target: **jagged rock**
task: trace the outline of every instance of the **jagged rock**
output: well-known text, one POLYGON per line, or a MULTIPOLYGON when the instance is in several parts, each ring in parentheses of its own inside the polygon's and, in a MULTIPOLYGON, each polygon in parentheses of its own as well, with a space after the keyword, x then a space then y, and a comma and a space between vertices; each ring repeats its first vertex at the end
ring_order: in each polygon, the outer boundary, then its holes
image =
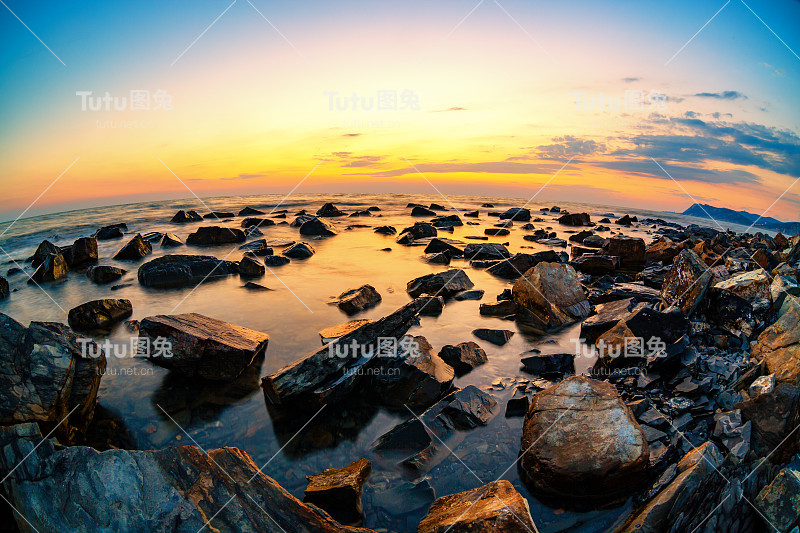
POLYGON ((317 217, 311 214, 307 214, 303 211, 303 212, 299 213, 295 219, 291 224, 291 227, 300 227, 306 222, 312 220, 317 217))
POLYGON ((505 279, 517 279, 530 269, 542 262, 560 262, 559 256, 555 251, 547 250, 548 251, 539 252, 532 254, 518 253, 489 267, 487 271, 492 274, 505 279))
POLYGON ((247 531, 278 533, 297 531, 328 533, 371 533, 371 530, 343 526, 318 508, 301 503, 271 478, 263 473, 246 452, 230 447, 206 451, 193 446, 171 447, 159 450, 109 450, 102 452, 83 446, 64 448, 43 440, 40 431, 32 423, 0 429, 0 443, 5 451, 0 461, 0 471, 7 472, 25 458, 25 466, 14 470, 6 482, 9 499, 21 514, 17 515, 22 531, 33 527, 37 531, 124 531, 128 533, 172 532, 193 533, 207 529, 224 533, 247 531))
POLYGON ((416 216, 429 217, 436 216, 436 212, 424 207, 420 206, 416 206, 412 208, 411 216, 416 216))
POLYGON ((530 406, 530 397, 526 395, 518 397, 513 397, 509 399, 506 405, 505 417, 508 418, 525 416, 530 406))
POLYGON ((424 296, 420 298, 425 300, 425 303, 419 312, 420 316, 439 316, 443 311, 445 304, 443 296, 424 296))
POLYGON ((520 472, 524 480, 541 495, 572 500, 612 500, 620 498, 633 489, 643 480, 649 459, 649 448, 643 431, 612 384, 576 375, 535 395, 524 421, 520 472))
POLYGON ((668 237, 661 237, 660 239, 650 245, 645 252, 645 257, 647 262, 660 262, 665 265, 672 264, 675 258, 681 250, 681 246, 673 242, 668 237))
POLYGON ((266 267, 273 267, 282 266, 289 263, 290 259, 286 257, 278 255, 268 255, 262 259, 266 267))
POLYGON ((706 267, 696 253, 690 250, 683 250, 676 258, 671 269, 665 279, 661 292, 662 299, 665 307, 672 306, 680 308, 683 313, 689 317, 705 296, 713 280, 713 274, 706 267))
POLYGON ((590 217, 588 213, 569 213, 563 215, 559 217, 557 221, 562 224, 572 226, 586 226, 590 225, 590 217))
POLYGON ((0 313, 0 411, 0 425, 18 424, 24 422, 38 422, 45 428, 54 429, 54 434, 63 444, 71 443, 87 429, 95 408, 100 381, 106 367, 106 358, 102 351, 91 341, 80 341, 66 325, 46 322, 32 322, 27 329, 8 316, 0 313), (59 424, 69 414, 68 420, 59 424))
POLYGON ((172 247, 181 246, 185 243, 176 235, 172 233, 165 233, 162 238, 160 243, 161 247, 172 247))
POLYGON ((55 281, 62 278, 66 277, 68 271, 68 267, 66 261, 61 253, 45 255, 41 263, 30 277, 28 283, 39 283, 55 281))
POLYGON ((753 271, 742 273, 734 276, 726 280, 719 282, 714 285, 716 288, 728 291, 752 303, 755 299, 763 298, 770 299, 770 279, 767 273, 764 269, 759 269, 753 271))
POLYGON ((263 264, 255 258, 245 254, 238 264, 238 271, 241 276, 248 277, 259 277, 265 274, 266 270, 263 264))
POLYGON ((796 277, 791 277, 786 275, 778 274, 774 278, 770 286, 770 298, 772 301, 775 309, 780 309, 782 306, 787 295, 800 296, 800 285, 798 282, 796 277))
POLYGON ((753 381, 748 388, 748 394, 750 398, 754 398, 763 394, 768 394, 772 392, 776 385, 776 380, 774 374, 771 374, 766 376, 760 376, 753 381))
POLYGON ((511 254, 504 245, 497 243, 479 243, 467 245, 464 251, 464 256, 469 260, 500 260, 508 258, 512 255, 511 254))
POLYGON ((663 347, 676 342, 688 332, 689 322, 679 310, 675 309, 665 312, 659 312, 650 307, 640 307, 598 338, 596 342, 601 352, 595 367, 616 368, 626 366, 634 366, 645 360, 664 362, 663 347))
POLYGON ((203 218, 194 210, 183 211, 185 210, 179 210, 173 217, 171 220, 172 223, 180 223, 197 222, 202 221, 203 218))
POLYGON ((411 244, 415 240, 422 239, 428 237, 436 237, 438 233, 437 229, 429 223, 425 222, 418 222, 411 226, 403 229, 397 242, 401 244, 411 244), (408 242, 400 242, 404 240, 408 240, 408 242))
POLYGON ((765 361, 769 373, 775 374, 777 380, 793 383, 800 384, 800 298, 793 296, 787 296, 784 300, 782 307, 778 310, 776 322, 764 330, 759 336, 752 348, 752 355, 759 361, 765 361))
POLYGON ((778 383, 771 392, 762 394, 734 405, 735 409, 741 410, 743 417, 752 423, 753 434, 752 447, 759 455, 764 456, 771 453, 776 461, 787 459, 797 452, 799 435, 795 432, 792 438, 787 438, 800 422, 800 387, 787 383, 778 383))
POLYGON ((99 284, 106 284, 120 279, 127 271, 123 269, 116 267, 104 265, 97 265, 91 267, 87 270, 86 275, 92 282, 99 284))
POLYGON ((133 309, 130 300, 122 299, 102 299, 84 303, 70 310, 68 314, 68 323, 73 330, 80 331, 85 331, 106 330, 132 315, 133 309))
POLYGON ((620 265, 624 268, 628 268, 637 269, 642 267, 645 262, 645 252, 646 254, 645 244, 643 239, 617 235, 611 237, 604 242, 604 250, 608 255, 620 258, 620 265))
POLYGON ((765 529, 775 528, 781 532, 787 532, 800 523, 800 473, 796 469, 787 467, 782 469, 769 485, 761 490, 754 502, 762 514, 764 521, 765 529))
MULTIPOLYGON (((243 220, 240 227, 251 229, 263 227, 274 226, 275 222, 271 219, 255 217, 248 217, 243 220)), ((314 218, 316 218, 310 215, 305 215, 309 220, 314 218)))
POLYGON ((438 355, 442 360, 453 368, 457 376, 463 375, 469 372, 476 367, 485 364, 488 360, 486 353, 479 345, 472 341, 468 341, 453 345, 447 345, 443 346, 438 355))
POLYGON ((413 342, 399 342, 401 349, 396 357, 389 357, 383 362, 387 372, 372 376, 374 386, 384 404, 391 407, 425 408, 435 402, 451 389, 455 371, 437 355, 425 337, 413 337, 413 342))
POLYGON ((92 237, 83 237, 78 239, 70 246, 62 250, 62 252, 69 268, 71 268, 98 260, 98 253, 97 240, 92 237))
POLYGON ((522 221, 526 222, 531 220, 531 216, 530 210, 523 208, 510 208, 499 216, 500 219, 516 221, 522 221))
POLYGON ((470 289, 474 286, 466 273, 462 270, 454 269, 438 273, 429 274, 410 281, 407 285, 407 292, 411 297, 415 298, 424 294, 431 295, 440 295, 445 298, 449 298, 462 291, 470 289))
POLYGON ((332 236, 338 234, 335 228, 331 223, 316 217, 307 221, 302 224, 299 231, 301 235, 316 236, 332 236))
POLYGON ((157 288, 171 288, 197 284, 207 280, 227 276, 238 272, 236 264, 229 261, 223 261, 211 256, 181 255, 165 255, 143 264, 138 271, 138 280, 143 286, 157 288))
POLYGON ((196 232, 189 235, 186 240, 186 244, 199 245, 219 245, 224 244, 245 242, 246 236, 243 231, 237 228, 230 228, 218 226, 205 226, 197 228, 196 232))
POLYGON ((616 220, 614 223, 618 225, 631 226, 633 222, 635 219, 635 217, 632 218, 627 214, 622 217, 616 220))
POLYGON ((381 296, 373 286, 366 284, 358 288, 346 291, 339 295, 334 301, 342 311, 350 315, 360 312, 368 308, 378 304, 381 300, 381 296))
POLYGON ((137 260, 141 259, 152 252, 152 246, 150 242, 143 239, 142 234, 138 234, 116 252, 113 258, 119 260, 137 260))
POLYGON ((304 492, 304 502, 312 503, 329 513, 335 519, 344 523, 350 523, 358 520, 363 513, 361 498, 364 483, 371 472, 371 465, 368 460, 362 458, 343 468, 327 468, 319 474, 307 476, 308 485, 304 492))
POLYGON ((575 366, 574 361, 575 357, 575 353, 561 353, 549 354, 534 353, 521 359, 524 370, 534 375, 549 378, 556 377, 560 377, 566 374, 575 374, 575 366))
POLYGON ((659 290, 662 288, 665 279, 671 268, 672 267, 658 264, 652 264, 636 274, 635 280, 644 284, 648 287, 659 290))
POLYGON ((163 234, 159 232, 148 232, 143 235, 143 239, 151 243, 154 242, 162 240, 163 234))
POLYGON ((578 271, 594 275, 601 275, 614 272, 620 266, 618 257, 594 254, 585 254, 570 262, 570 265, 578 271))
POLYGON ((344 216, 346 213, 338 209, 334 204, 330 203, 326 203, 316 212, 317 216, 326 217, 337 217, 344 216))
POLYGON ((283 251, 282 254, 286 257, 293 259, 306 259, 314 255, 315 251, 313 247, 306 242, 298 242, 283 251))
POLYGON ((10 289, 8 281, 4 278, 0 277, 0 300, 4 299, 9 297, 10 293, 10 289))
POLYGON ((93 236, 98 240, 109 240, 123 237, 124 233, 122 232, 128 229, 126 223, 118 223, 102 227, 96 231, 96 232, 93 236))
POLYGON ((62 249, 47 240, 43 240, 38 246, 31 258, 30 261, 34 267, 38 267, 49 254, 60 254, 62 249))
POLYGON ((590 305, 584 292, 577 274, 571 266, 561 263, 539 263, 515 282, 512 288, 512 299, 520 308, 517 314, 517 322, 529 329, 536 331, 545 331, 562 327, 571 324, 588 316, 590 312, 590 305))
POLYGON ((151 345, 159 338, 169 340, 170 350, 162 354, 151 353, 149 359, 154 363, 189 377, 196 377, 216 381, 227 381, 235 379, 258 357, 266 351, 269 338, 267 334, 195 313, 178 315, 158 315, 142 319, 139 326, 139 338, 150 338, 151 345))
POLYGON ((714 416, 715 423, 714 436, 722 441, 727 450, 740 460, 743 460, 750 449, 751 421, 743 423, 741 411, 737 409, 733 411, 718 413, 714 416))
POLYGON ((472 334, 478 338, 499 346, 505 345, 515 333, 508 330, 489 329, 485 328, 480 328, 472 331, 472 334))
POLYGON ((418 526, 417 533, 470 533, 480 531, 499 533, 528 533, 536 530, 530 512, 527 501, 514 489, 510 482, 503 480, 493 482, 471 490, 440 498, 434 502, 427 514, 418 526))
POLYGON ((451 261, 451 257, 445 252, 437 253, 425 254, 422 258, 426 263, 433 264, 449 265, 451 261))
POLYGON ((579 244, 583 243, 583 240, 588 237, 594 235, 593 230, 583 230, 571 236, 567 239, 571 242, 575 242, 579 244))
POLYGON ((393 235, 397 233, 397 231, 394 227, 390 226, 380 226, 375 228, 374 232, 379 234, 386 235, 393 235))
POLYGON ((604 333, 614 327, 618 322, 627 318, 633 308, 634 303, 632 298, 625 299, 599 304, 595 309, 596 313, 582 322, 581 326, 580 335, 587 343, 592 344, 604 333))
POLYGON ((238 216, 252 216, 265 215, 265 212, 255 208, 249 207, 251 206, 247 206, 238 212, 238 216))

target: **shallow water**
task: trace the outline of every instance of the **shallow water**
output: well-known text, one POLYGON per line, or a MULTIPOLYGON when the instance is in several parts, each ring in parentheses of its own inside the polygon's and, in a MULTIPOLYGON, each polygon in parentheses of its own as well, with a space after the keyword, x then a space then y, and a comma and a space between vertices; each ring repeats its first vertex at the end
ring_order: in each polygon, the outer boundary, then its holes
MULTIPOLYGON (((271 334, 265 359, 234 383, 221 386, 178 379, 145 360, 110 357, 99 395, 99 404, 119 415, 141 449, 190 444, 207 449, 232 445, 250 452, 258 466, 301 500, 308 475, 365 457, 373 461, 373 473, 365 488, 365 527, 414 532, 428 505, 409 513, 396 512, 398 501, 408 509, 411 497, 395 492, 408 482, 396 465, 400 458, 372 453, 374 439, 412 415, 359 404, 356 390, 353 401, 326 407, 296 436, 295 432, 308 421, 309 415, 267 410, 259 385, 260 378, 322 346, 318 330, 356 318, 380 318, 410 301, 405 291, 407 281, 430 272, 463 267, 477 289, 485 290, 484 302, 492 301, 511 284, 456 259, 449 267, 425 264, 420 258, 425 247, 396 245, 395 238, 373 234, 373 226, 392 225, 399 230, 425 218, 410 218, 407 202, 445 204, 450 214, 458 212, 439 195, 296 195, 276 208, 289 210, 286 221, 292 222, 294 212, 304 208, 313 213, 327 200, 348 212, 379 206, 379 216, 328 219, 341 231, 336 237, 310 241, 317 253, 309 259, 274 268, 257 282, 275 290, 267 292, 249 292, 235 275, 194 288, 159 290, 143 288, 136 280, 137 263, 109 259, 136 232, 173 232, 183 239, 198 226, 218 223, 169 224, 177 209, 196 209, 201 215, 209 211, 197 199, 119 206, 24 219, 14 223, 0 241, 10 267, 22 264, 43 238, 62 245, 93 232, 100 225, 127 222, 126 238, 99 242, 101 263, 128 269, 120 290, 93 284, 80 272, 71 272, 65 280, 37 287, 27 285, 23 273, 8 277, 13 295, 0 303, 0 310, 26 325, 33 320, 66 321, 66 311, 91 299, 124 298, 133 301, 133 320, 156 314, 197 312, 271 334), (327 302, 334 296, 365 283, 373 285, 384 298, 379 305, 351 318, 327 302), (345 229, 360 223, 370 227, 345 229)), ((517 332, 503 348, 479 340, 490 361, 454 382, 461 387, 472 384, 491 391, 498 401, 498 415, 487 427, 468 432, 448 444, 459 458, 449 455, 427 475, 438 497, 469 489, 501 477, 509 480, 527 497, 539 532, 603 531, 628 508, 586 513, 567 512, 540 504, 519 480, 514 462, 519 452, 522 418, 504 418, 505 401, 513 394, 516 379, 533 377, 520 371, 520 354, 533 348, 574 352, 579 325, 545 337, 534 337, 518 331, 514 322, 479 316, 479 301, 449 301, 440 317, 424 317, 408 334, 425 336, 437 351, 441 346, 471 340, 473 328, 509 329, 517 332)), ((494 212, 524 205, 525 199, 450 197, 458 211, 481 210, 477 225, 458 227, 438 235, 463 241, 467 235, 483 235, 483 229, 500 222, 479 205, 491 201, 494 212)), ((671 214, 557 202, 563 210, 589 212, 595 222, 609 213, 663 218, 686 224, 705 221, 671 214)), ((237 212, 248 205, 269 212, 282 200, 278 195, 205 199, 208 209, 237 212)), ((169 253, 194 253, 238 260, 243 256, 237 245, 161 249, 157 244, 145 261, 169 253)), ((489 242, 507 243, 511 252, 544 250, 549 248, 523 240, 519 222, 514 222, 510 236, 489 238, 489 242)), ((263 238, 301 240, 296 228, 280 225, 263 228, 263 238)), ((554 222, 549 214, 535 227, 552 227, 565 240, 574 230, 554 222)), ((127 345, 132 334, 121 324, 107 336, 116 343, 127 345)), ((652 241, 651 227, 624 231, 652 241)), ((535 218, 539 208, 552 206, 536 200, 529 206, 535 218)), ((577 358, 577 372, 585 371, 592 361, 577 358)), ((238 228, 240 218, 225 223, 238 228)), ((10 225, 0 223, 0 233, 10 225)))

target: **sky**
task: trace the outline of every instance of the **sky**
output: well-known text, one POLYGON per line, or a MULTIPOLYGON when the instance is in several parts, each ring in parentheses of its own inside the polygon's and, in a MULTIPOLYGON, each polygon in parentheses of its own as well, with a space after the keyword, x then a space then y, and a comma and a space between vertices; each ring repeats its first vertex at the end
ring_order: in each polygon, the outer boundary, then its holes
POLYGON ((99 2, 1 0, 0 13, 0 220, 70 209, 164 199, 246 194, 304 192, 399 192, 515 196, 680 211, 697 202, 767 214, 785 221, 800 218, 800 107, 800 1, 632 2, 481 0, 269 3, 263 0, 99 2))

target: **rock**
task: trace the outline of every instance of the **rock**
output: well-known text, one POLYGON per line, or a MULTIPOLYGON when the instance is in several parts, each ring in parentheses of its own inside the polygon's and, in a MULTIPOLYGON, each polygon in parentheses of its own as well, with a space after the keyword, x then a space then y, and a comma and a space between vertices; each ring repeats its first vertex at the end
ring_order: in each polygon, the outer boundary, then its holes
POLYGON ((773 280, 770 286, 770 298, 775 309, 780 309, 782 306, 787 295, 800 296, 800 284, 798 284, 797 278, 784 275, 776 275, 773 280))
POLYGON ((606 239, 598 235, 591 235, 583 238, 582 244, 587 247, 594 248, 601 248, 605 245, 606 239))
POLYGON ((574 226, 586 226, 590 225, 590 217, 588 213, 569 213, 563 215, 559 217, 557 221, 563 225, 574 226))
POLYGON ((241 276, 246 277, 259 277, 265 274, 266 270, 263 264, 255 258, 245 254, 238 264, 238 271, 241 276))
POLYGON ((593 254, 585 254, 570 262, 570 265, 578 271, 593 275, 600 275, 612 273, 620 267, 619 258, 612 256, 593 254))
POLYGON ((138 280, 141 285, 154 288, 172 288, 198 284, 205 281, 234 274, 238 272, 236 264, 229 261, 223 261, 211 256, 181 255, 165 255, 143 264, 138 271, 138 280))
POLYGON ((449 265, 451 261, 451 257, 445 252, 440 253, 425 254, 422 258, 426 263, 433 264, 449 265))
POLYGON ((61 249, 57 246, 46 240, 43 240, 38 246, 30 260, 32 264, 32 266, 37 267, 41 264, 48 255, 55 254, 62 254, 61 249))
POLYGON ((176 235, 172 233, 165 233, 160 242, 161 247, 172 247, 181 246, 185 243, 176 235))
POLYGON ((272 291, 273 289, 267 287, 253 282, 251 281, 247 281, 243 286, 243 288, 254 291, 272 291))
POLYGON ((333 326, 323 329, 318 332, 322 340, 322 343, 325 344, 339 338, 352 332, 364 325, 373 322, 369 319, 360 319, 354 320, 339 325, 333 326))
POLYGON ((783 306, 778 310, 776 322, 764 330, 759 336, 752 348, 752 355, 759 361, 765 361, 769 373, 774 374, 777 380, 796 384, 800 384, 800 298, 793 296, 787 296, 784 300, 783 306))
POLYGON ((614 223, 618 225, 631 226, 635 218, 635 216, 633 219, 628 215, 627 214, 622 217, 616 220, 614 223))
POLYGON ((420 298, 425 301, 425 303, 419 312, 420 316, 439 316, 443 311, 445 303, 443 296, 438 296, 432 297, 424 296, 420 298))
POLYGON ((159 232, 148 232, 143 235, 143 239, 151 243, 154 242, 162 240, 163 234, 159 232))
POLYGON ((307 214, 304 211, 299 214, 291 224, 292 227, 300 227, 306 222, 312 220, 317 217, 313 215, 307 214))
POLYGON ((238 211, 238 216, 242 217, 243 216, 254 216, 263 215, 267 214, 263 211, 248 206, 238 211))
POLYGON ((530 269, 542 262, 560 262, 559 256, 555 251, 547 250, 548 251, 539 252, 532 254, 518 253, 507 259, 501 261, 488 268, 488 272, 499 277, 506 279, 517 279, 530 269))
POLYGON ((512 255, 511 254, 504 245, 497 243, 480 243, 476 244, 471 244, 467 245, 464 251, 464 256, 469 260, 500 260, 508 258, 512 255))
POLYGON ((665 279, 661 292, 664 307, 673 306, 680 308, 687 317, 695 310, 705 296, 713 280, 713 274, 709 271, 696 253, 690 250, 683 250, 676 258, 672 267, 665 279))
POLYGON ((479 211, 477 210, 474 211, 466 212, 463 213, 463 216, 473 218, 478 218, 479 216, 479 211))
POLYGON ((189 235, 186 240, 186 244, 199 245, 219 245, 224 244, 245 242, 246 236, 243 231, 237 228, 230 228, 218 226, 205 226, 197 228, 196 232, 189 235))
POLYGON ((410 215, 414 216, 429 217, 436 216, 436 212, 424 207, 418 206, 414 206, 410 215))
POLYGON ((289 263, 290 259, 287 257, 276 255, 269 255, 264 257, 263 261, 266 267, 273 267, 282 266, 289 263))
POLYGON ((204 215, 203 214, 203 219, 229 219, 235 216, 233 212, 213 211, 204 215))
POLYGON ((98 260, 98 253, 97 240, 92 237, 85 237, 77 239, 70 247, 63 250, 63 254, 69 268, 71 268, 98 260))
POLYGON ((798 449, 798 436, 796 431, 791 438, 787 438, 800 422, 800 408, 797 403, 800 399, 800 387, 786 383, 778 383, 772 391, 735 404, 734 409, 741 410, 742 416, 752 423, 752 447, 756 453, 762 456, 770 454, 774 461, 788 460, 798 449))
POLYGON ((750 398, 754 398, 763 394, 769 394, 774 390, 776 383, 775 374, 771 374, 766 376, 761 376, 755 379, 748 388, 748 394, 750 398))
POLYGON ((502 480, 490 483, 468 491, 440 498, 436 500, 418 526, 417 533, 469 533, 481 531, 497 533, 528 533, 536 530, 531 516, 527 501, 515 490, 509 481, 502 480))
POLYGON ((524 421, 520 470, 523 479, 541 495, 572 500, 616 500, 634 489, 644 478, 649 459, 649 449, 644 433, 631 412, 611 384, 576 375, 535 395, 524 421))
POLYGON ((67 262, 61 253, 46 255, 41 263, 30 277, 28 283, 39 283, 55 281, 62 278, 66 277, 68 270, 67 262))
POLYGON ((593 344, 604 333, 616 325, 620 320, 624 320, 629 316, 634 304, 632 297, 627 299, 617 300, 600 304, 594 309, 596 313, 583 321, 581 325, 580 336, 586 343, 593 344))
POLYGON ((591 308, 576 272, 571 266, 561 263, 540 263, 528 271, 512 286, 512 299, 521 309, 517 314, 517 322, 534 331, 544 331, 564 327, 588 316, 591 308))
POLYGON ((342 526, 319 508, 301 503, 276 482, 262 472, 247 453, 237 448, 227 447, 205 451, 194 446, 185 446, 143 451, 114 449, 101 452, 82 446, 64 448, 43 440, 40 431, 32 423, 0 429, 0 443, 6 452, 0 460, 0 470, 7 472, 26 457, 26 467, 16 469, 6 482, 9 500, 26 518, 19 518, 21 528, 44 532, 57 531, 124 531, 128 533, 172 532, 193 533, 206 529, 228 533, 236 531, 259 531, 277 533, 296 531, 327 533, 370 533, 370 530, 342 526))
POLYGON ((480 300, 483 298, 485 291, 481 289, 473 290, 465 291, 456 295, 454 298, 456 301, 475 300, 480 300))
POLYGON ((119 260, 137 260, 141 259, 152 252, 152 246, 150 242, 143 239, 142 234, 138 234, 114 254, 113 258, 119 260))
POLYGON ((462 257, 464 253, 463 249, 451 244, 445 240, 433 237, 426 247, 424 251, 427 254, 444 253, 451 257, 462 257))
POLYGON ((740 409, 729 412, 724 412, 715 414, 714 419, 716 423, 714 431, 714 436, 722 441, 727 450, 740 460, 743 460, 750 449, 751 422, 743 423, 740 409))
POLYGON ((506 330, 480 328, 472 331, 473 335, 480 339, 499 346, 505 345, 515 333, 508 330, 506 330))
POLYGON ((506 406, 505 417, 508 418, 525 416, 530 406, 530 397, 524 394, 523 396, 509 399, 506 406))
MULTIPOLYGON (((255 217, 248 217, 243 220, 240 227, 253 230, 262 227, 274 226, 275 222, 271 219, 255 217)), ((307 214, 303 220, 310 220, 316 217, 307 214)))
POLYGON ((32 322, 27 329, 8 316, 0 313, 0 411, 0 425, 19 424, 25 422, 37 422, 54 431, 54 435, 64 444, 72 443, 86 430, 92 418, 102 375, 106 367, 106 358, 102 351, 91 341, 80 341, 66 325, 46 322, 32 322), (69 418, 59 424, 69 414, 69 418))
POLYGON ((438 355, 442 360, 453 368, 457 376, 463 375, 469 372, 476 367, 485 364, 488 360, 486 353, 479 345, 472 341, 468 341, 453 345, 447 345, 443 346, 438 355))
POLYGON ((503 317, 515 315, 518 310, 517 304, 512 301, 505 300, 494 303, 480 304, 479 311, 482 316, 496 316, 503 317))
POLYGON ((368 308, 378 304, 381 300, 381 296, 373 286, 366 284, 358 288, 349 290, 342 293, 338 297, 333 303, 336 303, 341 310, 350 315, 360 312, 368 308))
POLYGON ((770 277, 764 269, 758 269, 753 271, 741 273, 723 281, 719 282, 714 285, 716 288, 728 291, 752 303, 755 299, 763 298, 770 299, 770 277))
POLYGON ((411 280, 407 285, 407 292, 411 297, 415 298, 424 294, 431 295, 440 295, 445 298, 449 298, 462 291, 470 289, 474 286, 470 279, 464 271, 459 269, 454 269, 438 273, 430 274, 411 280))
POLYGON ((346 213, 338 209, 334 204, 330 203, 326 203, 316 212, 317 216, 324 217, 335 217, 344 216, 346 213))
POLYGON ((100 284, 106 284, 120 279, 128 271, 117 267, 102 265, 97 265, 89 268, 86 273, 87 278, 88 278, 95 283, 100 284))
POLYGON ((662 237, 650 245, 645 252, 645 258, 647 262, 660 262, 665 265, 672 264, 675 258, 681 250, 681 246, 673 242, 668 237, 662 237))
POLYGON ((574 361, 575 357, 575 353, 562 353, 548 354, 535 353, 521 359, 524 370, 534 375, 548 378, 561 377, 567 374, 575 374, 575 366, 574 361))
POLYGON ((634 269, 641 269, 645 262, 645 257, 646 253, 645 244, 643 239, 618 235, 611 237, 604 242, 604 250, 608 255, 620 258, 620 264, 623 268, 634 269))
POLYGON ((139 338, 150 338, 151 344, 158 338, 166 339, 170 344, 170 350, 162 354, 150 354, 149 359, 154 363, 188 377, 197 377, 214 381, 230 381, 239 376, 258 357, 265 353, 269 339, 267 334, 195 313, 176 315, 158 315, 142 319, 139 328, 139 338))
POLYGON ((4 278, 0 277, 0 300, 3 299, 8 298, 10 294, 10 289, 8 281, 4 278))
POLYGON ((330 223, 319 218, 314 218, 307 221, 302 224, 299 231, 301 235, 314 236, 332 236, 337 234, 335 227, 330 223))
POLYGON ((432 220, 431 223, 434 227, 441 228, 450 228, 463 226, 463 222, 458 215, 452 214, 454 215, 443 216, 437 217, 432 220))
POLYGON ((782 469, 769 485, 763 488, 759 493, 754 502, 764 519, 764 529, 776 528, 780 532, 788 532, 800 522, 800 473, 797 469, 787 467, 782 469))
POLYGON ((306 259, 314 255, 315 251, 313 247, 306 242, 298 242, 283 251, 282 254, 286 257, 294 259, 306 259))
POLYGON ((97 230, 94 236, 97 240, 109 240, 123 237, 124 233, 122 232, 128 229, 125 223, 116 224, 105 226, 97 230))
POLYGON ((499 218, 504 220, 521 221, 527 222, 531 220, 531 214, 529 209, 523 208, 512 208, 501 214, 500 214, 499 218))
POLYGON ((194 210, 185 211, 180 209, 173 217, 171 220, 172 223, 180 223, 197 222, 202 221, 203 218, 194 210))
POLYGON ((380 226, 375 228, 374 232, 379 234, 386 235, 393 235, 397 233, 397 231, 394 227, 390 226, 380 226))
POLYGON ((711 287, 698 308, 695 319, 704 321, 711 325, 737 337, 743 335, 749 339, 759 324, 759 319, 755 315, 753 306, 747 301, 731 292, 714 287, 711 287))
POLYGON ((371 465, 368 460, 362 458, 343 468, 327 468, 319 474, 307 476, 308 485, 304 492, 304 502, 311 503, 327 512, 335 519, 344 523, 351 523, 357 521, 363 513, 361 498, 364 483, 371 473, 371 465))
POLYGON ((130 300, 122 299, 105 299, 101 300, 96 300, 84 303, 70 310, 68 316, 68 322, 71 328, 76 331, 85 331, 108 330, 114 325, 131 316, 133 311, 132 305, 130 300))
POLYGON ((422 239, 428 237, 436 237, 438 234, 438 230, 430 224, 425 222, 418 222, 411 226, 403 229, 397 242, 401 244, 412 244, 414 240, 422 239))

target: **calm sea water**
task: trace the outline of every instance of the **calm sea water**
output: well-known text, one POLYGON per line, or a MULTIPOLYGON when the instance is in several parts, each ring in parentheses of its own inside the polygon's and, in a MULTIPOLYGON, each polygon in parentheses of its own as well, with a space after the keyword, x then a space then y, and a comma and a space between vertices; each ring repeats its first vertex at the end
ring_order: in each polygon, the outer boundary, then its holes
MULTIPOLYGON (((477 289, 486 290, 483 302, 492 301, 511 284, 457 260, 447 267, 421 262, 422 248, 396 245, 395 238, 374 234, 372 227, 391 224, 400 230, 418 220, 409 216, 408 202, 445 204, 450 214, 457 211, 439 195, 293 195, 276 209, 288 209, 287 222, 302 208, 314 213, 327 200, 348 212, 379 206, 379 216, 329 219, 341 230, 336 237, 309 241, 318 252, 306 261, 293 261, 256 281, 275 290, 255 293, 242 288, 244 282, 236 276, 204 284, 196 289, 155 290, 141 287, 136 280, 137 263, 109 259, 133 234, 153 231, 174 233, 183 239, 201 225, 213 225, 211 221, 179 225, 168 222, 178 209, 195 209, 202 215, 209 210, 198 200, 164 201, 84 210, 19 220, 0 239, 6 270, 29 257, 43 238, 62 245, 93 233, 99 226, 120 222, 129 225, 124 239, 99 242, 100 264, 116 265, 129 270, 117 291, 91 283, 81 272, 71 272, 66 280, 42 286, 47 293, 27 284, 23 273, 7 277, 14 293, 0 304, 0 310, 26 325, 32 320, 65 322, 68 310, 91 299, 123 297, 132 301, 135 321, 150 315, 196 312, 271 334, 265 361, 232 384, 216 385, 182 381, 144 360, 111 358, 100 389, 99 403, 122 420, 141 450, 196 443, 206 449, 232 445, 246 450, 265 471, 301 500, 307 476, 328 467, 341 467, 363 456, 373 461, 373 473, 365 488, 366 527, 413 532, 427 505, 408 513, 401 511, 413 506, 407 477, 397 464, 401 457, 374 454, 370 447, 377 437, 411 415, 353 402, 327 407, 301 433, 294 435, 309 416, 266 409, 259 378, 322 346, 318 330, 351 319, 328 301, 342 292, 369 282, 382 294, 383 302, 354 318, 378 319, 407 303, 406 283, 417 276, 463 266, 477 289), (359 223, 370 227, 346 229, 359 223)), ((408 333, 425 336, 437 351, 441 346, 471 340, 475 327, 516 330, 510 342, 501 348, 479 341, 489 355, 489 362, 454 382, 461 387, 471 384, 490 390, 499 402, 499 415, 486 427, 459 436, 450 445, 459 459, 449 455, 426 476, 438 497, 466 490, 501 477, 510 480, 528 499, 539 531, 604 531, 629 508, 583 513, 567 512, 540 504, 520 483, 514 462, 519 452, 522 418, 505 419, 502 414, 519 378, 532 378, 519 370, 521 353, 534 348, 574 352, 579 325, 543 338, 520 333, 513 322, 478 315, 479 301, 450 301, 440 317, 425 317, 408 333)), ((525 199, 470 197, 448 198, 459 211, 481 209, 480 226, 463 226, 439 235, 461 240, 499 222, 480 205, 489 201, 499 211, 524 205, 525 199)), ((590 213, 595 222, 604 216, 627 214, 709 225, 707 221, 665 213, 556 202, 564 210, 590 213)), ((249 205, 270 212, 283 198, 277 195, 203 199, 209 209, 235 212, 249 205)), ((169 253, 206 254, 237 261, 242 255, 237 246, 161 248, 157 245, 145 261, 169 253)), ((506 242, 512 252, 549 249, 523 240, 517 221, 509 237, 489 237, 489 242, 506 242)), ((280 225, 263 228, 264 238, 301 240, 296 228, 280 225)), ((119 345, 128 343, 132 333, 121 324, 107 336, 119 345)), ((569 228, 557 224, 549 214, 536 227, 550 227, 566 240, 569 228)), ((652 240, 654 229, 641 227, 624 233, 652 240)), ((535 217, 539 208, 554 205, 535 200, 529 206, 535 217)), ((577 360, 579 373, 592 362, 577 360)), ((0 234, 10 225, 0 223, 0 234)), ((240 218, 228 223, 238 227, 240 218)))

